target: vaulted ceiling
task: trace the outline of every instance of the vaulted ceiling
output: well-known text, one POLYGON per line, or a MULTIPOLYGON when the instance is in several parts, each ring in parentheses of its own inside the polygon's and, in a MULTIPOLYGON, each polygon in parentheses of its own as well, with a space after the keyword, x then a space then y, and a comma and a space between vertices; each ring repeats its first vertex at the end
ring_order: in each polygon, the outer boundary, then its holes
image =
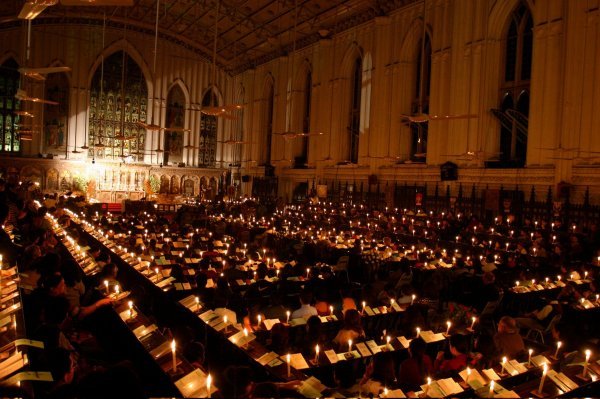
MULTIPOLYGON (((201 59, 212 62, 215 33, 217 28, 216 58, 217 63, 231 73, 235 74, 291 51, 295 42, 296 50, 311 44, 322 38, 365 22, 377 16, 383 16, 396 9, 419 0, 219 0, 217 13, 217 0, 160 0, 159 13, 159 34, 164 38, 178 43, 196 52, 201 59), (215 25, 215 18, 218 14, 218 20, 215 25)), ((126 28, 154 35, 157 0, 135 0, 132 7, 82 6, 64 6, 60 4, 48 7, 34 20, 34 24, 72 23, 100 25, 106 12, 108 26, 121 29, 126 28)), ((0 0, 0 28, 23 24, 17 17, 25 0, 0 0)))

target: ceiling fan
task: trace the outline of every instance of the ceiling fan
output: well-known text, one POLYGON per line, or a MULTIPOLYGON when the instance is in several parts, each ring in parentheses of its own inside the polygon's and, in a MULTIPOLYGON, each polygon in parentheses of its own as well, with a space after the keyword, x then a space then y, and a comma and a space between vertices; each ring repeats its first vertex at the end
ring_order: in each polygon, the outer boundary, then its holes
POLYGON ((15 95, 15 99, 22 101, 26 101, 30 102, 46 104, 51 105, 58 105, 59 103, 54 101, 42 99, 37 97, 29 96, 26 91, 22 89, 18 89, 16 94, 15 95))
POLYGON ((35 68, 22 67, 18 69, 18 72, 28 78, 39 81, 44 81, 47 74, 55 73, 70 72, 72 68, 65 66, 55 66, 57 67, 35 68))
POLYGON ((320 136, 325 134, 321 132, 310 133, 308 132, 304 133, 287 131, 289 132, 275 133, 272 134, 277 135, 278 135, 283 137, 284 139, 289 140, 303 137, 320 136))
POLYGON ((232 145, 251 144, 255 144, 252 142, 241 140, 229 139, 227 140, 222 141, 218 141, 216 142, 221 143, 227 145, 232 145))
POLYGON ((59 3, 64 6, 133 6, 135 0, 59 0, 27 0, 23 6, 18 16, 19 19, 33 20, 48 7, 56 5, 59 3))

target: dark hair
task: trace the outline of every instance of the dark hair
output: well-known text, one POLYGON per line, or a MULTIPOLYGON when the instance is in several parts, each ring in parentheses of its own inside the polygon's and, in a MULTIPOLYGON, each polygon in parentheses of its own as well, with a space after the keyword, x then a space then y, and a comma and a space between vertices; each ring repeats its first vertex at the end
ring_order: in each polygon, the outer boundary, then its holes
POLYGON ((313 296, 311 291, 305 290, 300 293, 300 300, 301 304, 310 304, 312 300, 313 296))
POLYGON ((247 388, 252 382, 253 377, 250 368, 245 366, 228 366, 224 372, 224 380, 221 387, 222 396, 228 398, 236 398, 245 397, 247 388))
POLYGON ((79 265, 75 260, 71 259, 67 259, 62 265, 61 270, 61 274, 63 275, 65 282, 69 287, 73 287, 77 283, 82 281, 83 277, 83 273, 79 265))
POLYGON ((464 335, 460 334, 454 334, 450 336, 450 345, 456 349, 459 353, 464 354, 467 352, 467 342, 464 335))
POLYGON ((391 352, 381 352, 373 356, 373 372, 371 376, 371 379, 379 382, 387 386, 391 385, 395 379, 394 367, 394 363, 393 358, 391 352))
POLYGON ((71 370, 71 364, 70 351, 62 348, 55 348, 48 353, 49 367, 54 381, 59 381, 63 379, 65 375, 71 370))
POLYGON ((359 312, 355 309, 347 309, 344 315, 344 329, 356 331, 357 333, 362 334, 363 330, 361 322, 361 317, 359 312))

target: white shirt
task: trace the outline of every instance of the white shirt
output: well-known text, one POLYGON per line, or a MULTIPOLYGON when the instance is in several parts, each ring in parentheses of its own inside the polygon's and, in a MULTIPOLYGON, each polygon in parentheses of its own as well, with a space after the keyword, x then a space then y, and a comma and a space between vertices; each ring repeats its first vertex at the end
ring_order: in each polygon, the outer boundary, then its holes
POLYGON ((310 305, 301 305, 301 307, 293 312, 292 311, 291 318, 291 319, 302 318, 308 319, 310 316, 317 315, 318 313, 315 307, 314 307, 310 305))

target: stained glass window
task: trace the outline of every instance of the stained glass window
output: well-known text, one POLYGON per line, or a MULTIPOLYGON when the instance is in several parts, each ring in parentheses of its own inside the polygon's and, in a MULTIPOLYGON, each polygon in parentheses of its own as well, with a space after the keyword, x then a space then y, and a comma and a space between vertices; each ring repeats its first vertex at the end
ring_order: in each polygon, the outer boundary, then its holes
MULTIPOLYGON (((167 100, 166 119, 165 126, 168 128, 183 128, 185 124, 185 97, 180 85, 175 85, 169 92, 167 100)), ((181 131, 171 131, 165 130, 165 162, 183 162, 182 153, 184 137, 184 133, 181 131)))
POLYGON ((533 48, 532 32, 533 24, 531 13, 525 3, 521 2, 511 15, 507 28, 505 39, 504 64, 504 78, 500 88, 500 110, 504 116, 500 124, 500 160, 510 167, 521 167, 525 165, 527 149, 530 88, 530 82, 533 48))
MULTIPOLYGON (((413 114, 424 113, 428 113, 431 82, 431 61, 432 51, 430 37, 426 33, 424 44, 421 40, 419 43, 419 52, 417 60, 416 96, 413 102, 412 109, 413 114)), ((410 125, 412 138, 411 141, 411 161, 425 163, 426 159, 428 133, 428 122, 422 123, 413 123, 410 125)))
POLYGON ((89 118, 89 132, 88 145, 90 149, 88 155, 92 157, 108 159, 119 159, 125 156, 132 155, 135 160, 143 159, 144 144, 147 131, 136 122, 147 122, 148 91, 145 79, 140 68, 128 54, 120 50, 104 59, 104 81, 102 87, 102 95, 100 82, 102 71, 101 65, 96 70, 93 78, 91 88, 89 118), (119 140, 114 138, 121 136, 127 140, 119 140))
POLYGON ((349 157, 350 162, 354 163, 358 163, 358 155, 360 131, 361 104, 362 84, 362 59, 358 56, 355 61, 353 70, 351 92, 351 105, 349 127, 350 140, 349 157))
POLYGON ((14 114, 15 111, 20 109, 20 101, 16 100, 14 97, 19 87, 20 77, 18 70, 18 65, 15 60, 11 58, 4 62, 0 67, 0 152, 18 152, 20 149, 20 142, 16 132, 19 123, 20 117, 14 114))
POLYGON ((67 77, 64 73, 48 74, 45 83, 45 98, 59 103, 58 105, 44 105, 44 136, 43 145, 47 153, 64 153, 67 140, 68 101, 69 97, 69 90, 67 77))
MULTIPOLYGON (((200 135, 199 158, 199 166, 204 167, 215 167, 216 163, 217 122, 217 116, 202 114, 200 122, 200 135)), ((218 100, 214 90, 210 89, 204 96, 202 102, 202 107, 218 106, 218 100)))

